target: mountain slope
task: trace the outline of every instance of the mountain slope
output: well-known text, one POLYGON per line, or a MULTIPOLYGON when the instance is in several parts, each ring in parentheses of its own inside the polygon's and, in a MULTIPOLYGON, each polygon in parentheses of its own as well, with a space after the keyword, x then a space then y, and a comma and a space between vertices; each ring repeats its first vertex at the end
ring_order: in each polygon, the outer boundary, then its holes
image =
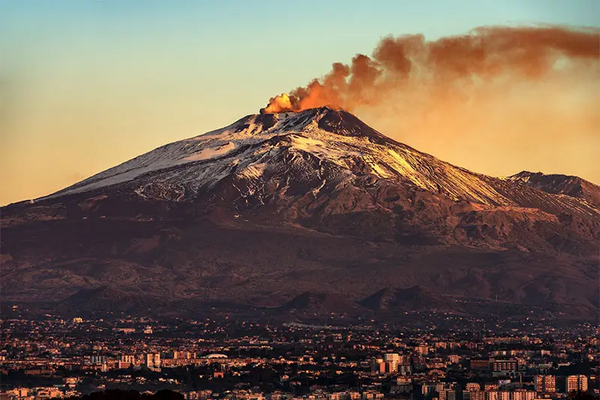
POLYGON ((160 312, 192 312, 215 302, 248 306, 289 310, 305 307, 323 312, 333 307, 338 313, 347 303, 330 299, 347 298, 355 314, 355 304, 386 287, 409 288, 419 285, 425 291, 461 299, 451 309, 499 298, 522 312, 522 306, 541 307, 575 316, 589 316, 598 311, 597 262, 600 212, 596 204, 585 198, 533 187, 513 177, 504 179, 477 174, 442 161, 384 136, 345 111, 320 108, 297 113, 249 115, 222 129, 160 147, 49 196, 29 202, 16 203, 2 209, 2 290, 7 299, 56 302, 63 313, 80 301, 93 312, 109 293, 115 293, 129 305, 125 309, 148 312, 147 303, 161 298, 160 312))
POLYGON ((548 193, 555 194, 561 194, 585 200, 597 208, 600 208, 600 186, 594 184, 581 178, 574 176, 555 174, 547 175, 540 172, 535 173, 527 171, 523 171, 519 173, 511 176, 510 175, 509 179, 548 193))
POLYGON ((537 207, 545 210, 544 200, 575 212, 597 215, 599 211, 588 209, 572 199, 552 198, 523 188, 521 198, 502 191, 501 180, 477 174, 441 161, 390 139, 369 127, 347 112, 322 108, 296 113, 250 115, 225 128, 164 146, 96 175, 53 195, 49 198, 91 191, 126 183, 133 183, 138 196, 165 197, 172 201, 197 197, 227 179, 244 181, 246 188, 238 190, 242 196, 255 194, 266 180, 271 180, 274 175, 285 174, 287 180, 291 172, 296 180, 310 185, 314 193, 324 187, 348 183, 353 179, 367 177, 371 180, 382 180, 405 183, 416 188, 441 194, 455 201, 461 200, 495 206, 523 206, 526 201, 522 197, 527 196, 543 201, 537 207))
POLYGON ((415 286, 410 288, 393 290, 389 288, 385 288, 363 300, 361 304, 366 307, 377 311, 398 310, 451 310, 451 306, 448 302, 432 293, 419 286, 415 286))

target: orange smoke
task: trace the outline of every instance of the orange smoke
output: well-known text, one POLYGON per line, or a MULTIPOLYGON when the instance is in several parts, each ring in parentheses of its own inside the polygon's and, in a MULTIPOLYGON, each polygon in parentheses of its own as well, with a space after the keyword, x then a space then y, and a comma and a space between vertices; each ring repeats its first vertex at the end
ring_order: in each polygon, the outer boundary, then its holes
POLYGON ((383 38, 371 56, 357 54, 349 65, 335 63, 327 75, 289 93, 273 97, 264 111, 270 113, 290 111, 298 112, 307 109, 326 105, 335 108, 342 108, 352 111, 361 107, 377 107, 402 93, 407 96, 426 91, 438 101, 442 99, 458 99, 466 101, 473 89, 505 79, 521 79, 533 81, 542 79, 551 72, 563 68, 570 63, 586 64, 597 70, 600 57, 600 30, 595 28, 573 29, 557 27, 480 27, 463 36, 445 37, 435 41, 426 41, 423 35, 410 35, 383 38))
POLYGON ((267 113, 275 113, 283 111, 292 109, 292 104, 290 99, 287 94, 283 93, 282 95, 274 97, 275 98, 270 99, 269 105, 263 110, 267 113))

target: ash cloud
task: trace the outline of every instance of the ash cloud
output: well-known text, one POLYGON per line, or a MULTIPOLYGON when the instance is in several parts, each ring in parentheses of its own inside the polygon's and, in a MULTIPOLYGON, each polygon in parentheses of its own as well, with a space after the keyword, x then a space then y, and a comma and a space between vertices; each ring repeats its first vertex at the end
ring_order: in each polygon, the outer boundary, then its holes
POLYGON ((480 27, 464 35, 445 37, 432 41, 419 34, 383 38, 370 56, 358 54, 347 64, 335 63, 326 75, 288 93, 271 99, 264 112, 298 111, 325 105, 353 112, 370 125, 390 136, 443 159, 479 172, 495 175, 509 175, 524 169, 577 175, 600 183, 600 126, 600 29, 553 26, 529 26, 525 27, 480 27))
POLYGON ((402 92, 409 96, 411 87, 417 84, 424 88, 435 87, 438 92, 467 89, 474 84, 480 85, 504 78, 534 80, 543 78, 557 68, 561 67, 560 63, 584 63, 597 65, 600 54, 600 29, 589 28, 573 29, 558 27, 479 27, 465 35, 445 37, 435 41, 427 41, 423 35, 406 35, 398 37, 387 37, 381 40, 371 57, 361 54, 356 55, 349 65, 334 63, 330 72, 322 78, 313 80, 305 87, 296 88, 289 93, 273 97, 266 108, 265 112, 297 111, 326 105, 351 110, 365 106, 376 106, 386 101, 386 95, 402 92))

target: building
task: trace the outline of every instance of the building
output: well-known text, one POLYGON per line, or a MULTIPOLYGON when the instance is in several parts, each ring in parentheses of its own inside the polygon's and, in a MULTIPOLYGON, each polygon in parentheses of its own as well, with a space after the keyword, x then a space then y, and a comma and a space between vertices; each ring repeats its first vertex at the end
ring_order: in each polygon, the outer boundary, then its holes
POLYGON ((485 400, 485 392, 484 392, 478 390, 474 391, 464 391, 463 394, 463 399, 466 400, 485 400))
POLYGON ((443 389, 445 390, 441 390, 438 395, 439 400, 456 400, 456 391, 451 389, 443 389))
POLYGON ((471 359, 470 362, 470 368, 474 370, 484 370, 489 368, 489 360, 485 359, 486 360, 480 359, 471 359))
POLYGON ((512 394, 512 400, 534 400, 536 397, 536 393, 533 391, 522 389, 515 389, 515 390, 512 394))
POLYGON ((402 375, 411 375, 412 373, 412 367, 409 365, 400 365, 397 367, 397 371, 402 375))
POLYGON ((499 391, 497 390, 486 390, 485 393, 486 397, 485 395, 486 400, 500 400, 499 393, 499 391))
POLYGON ((508 371, 517 371, 518 369, 518 364, 517 360, 511 360, 513 359, 509 360, 493 360, 491 363, 491 368, 493 372, 508 371))
POLYGON ((556 392, 556 381, 555 376, 549 375, 537 375, 534 377, 535 391, 538 393, 552 393, 556 392))
POLYGON ((444 384, 440 382, 434 382, 432 383, 423 383, 421 389, 422 395, 425 397, 431 397, 437 393, 438 394, 444 390, 444 384))
POLYGON ((498 395, 500 400, 511 400, 511 393, 510 391, 502 390, 503 391, 499 391, 499 395, 498 395))
POLYGON ((150 369, 160 369, 161 365, 161 357, 160 353, 147 353, 146 356, 146 366, 150 369))
POLYGON ((371 371, 375 373, 381 373, 385 372, 384 369, 384 362, 383 358, 373 358, 371 364, 371 371))
MULTIPOLYGON (((383 355, 383 358, 375 358, 372 360, 371 369, 372 372, 381 373, 385 373, 389 374, 393 373, 397 373, 399 366, 403 366, 404 361, 403 357, 396 353, 388 353, 383 355)), ((411 373, 404 368, 402 370, 402 374, 411 373)))
POLYGON ((122 354, 120 362, 119 360, 118 368, 121 369, 126 369, 135 364, 135 356, 133 355, 128 355, 122 354))
POLYGON ((518 361, 513 359, 506 360, 491 360, 490 365, 492 376, 500 377, 501 376, 516 376, 518 369, 518 361))
POLYGON ((588 380, 586 376, 584 375, 572 375, 567 377, 567 392, 576 391, 587 391, 588 389, 588 380))
POLYGON ((383 357, 384 361, 392 363, 398 364, 402 362, 402 358, 399 354, 395 353, 385 353, 383 357))
POLYGON ((448 356, 448 361, 453 364, 458 364, 460 362, 461 358, 461 356, 454 354, 448 356))
POLYGON ((99 365, 103 364, 107 362, 107 358, 106 356, 98 355, 91 355, 89 358, 89 360, 90 364, 95 365, 99 365))
POLYGON ((397 372, 397 365, 396 363, 388 362, 384 362, 384 372, 387 373, 393 373, 397 372))

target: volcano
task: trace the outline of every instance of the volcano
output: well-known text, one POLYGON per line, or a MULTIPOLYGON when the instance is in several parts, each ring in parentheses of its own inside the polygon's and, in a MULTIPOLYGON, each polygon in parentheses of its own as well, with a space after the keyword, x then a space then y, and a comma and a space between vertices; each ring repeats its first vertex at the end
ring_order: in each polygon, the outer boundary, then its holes
POLYGON ((385 318, 391 318, 389 310, 425 308, 430 304, 456 313, 486 314, 491 300, 500 301, 508 314, 523 315, 543 310, 561 318, 594 319, 599 310, 598 261, 600 224, 599 187, 580 178, 526 173, 500 178, 470 172, 388 138, 348 112, 324 107, 298 112, 249 115, 226 127, 199 136, 168 144, 43 198, 3 206, 1 247, 3 304, 21 304, 43 312, 53 311, 65 314, 126 313, 161 315, 202 315, 210 310, 268 316, 272 309, 281 314, 309 293, 320 293, 308 300, 329 319, 331 313, 343 314, 346 304, 352 314, 384 312, 385 318))

